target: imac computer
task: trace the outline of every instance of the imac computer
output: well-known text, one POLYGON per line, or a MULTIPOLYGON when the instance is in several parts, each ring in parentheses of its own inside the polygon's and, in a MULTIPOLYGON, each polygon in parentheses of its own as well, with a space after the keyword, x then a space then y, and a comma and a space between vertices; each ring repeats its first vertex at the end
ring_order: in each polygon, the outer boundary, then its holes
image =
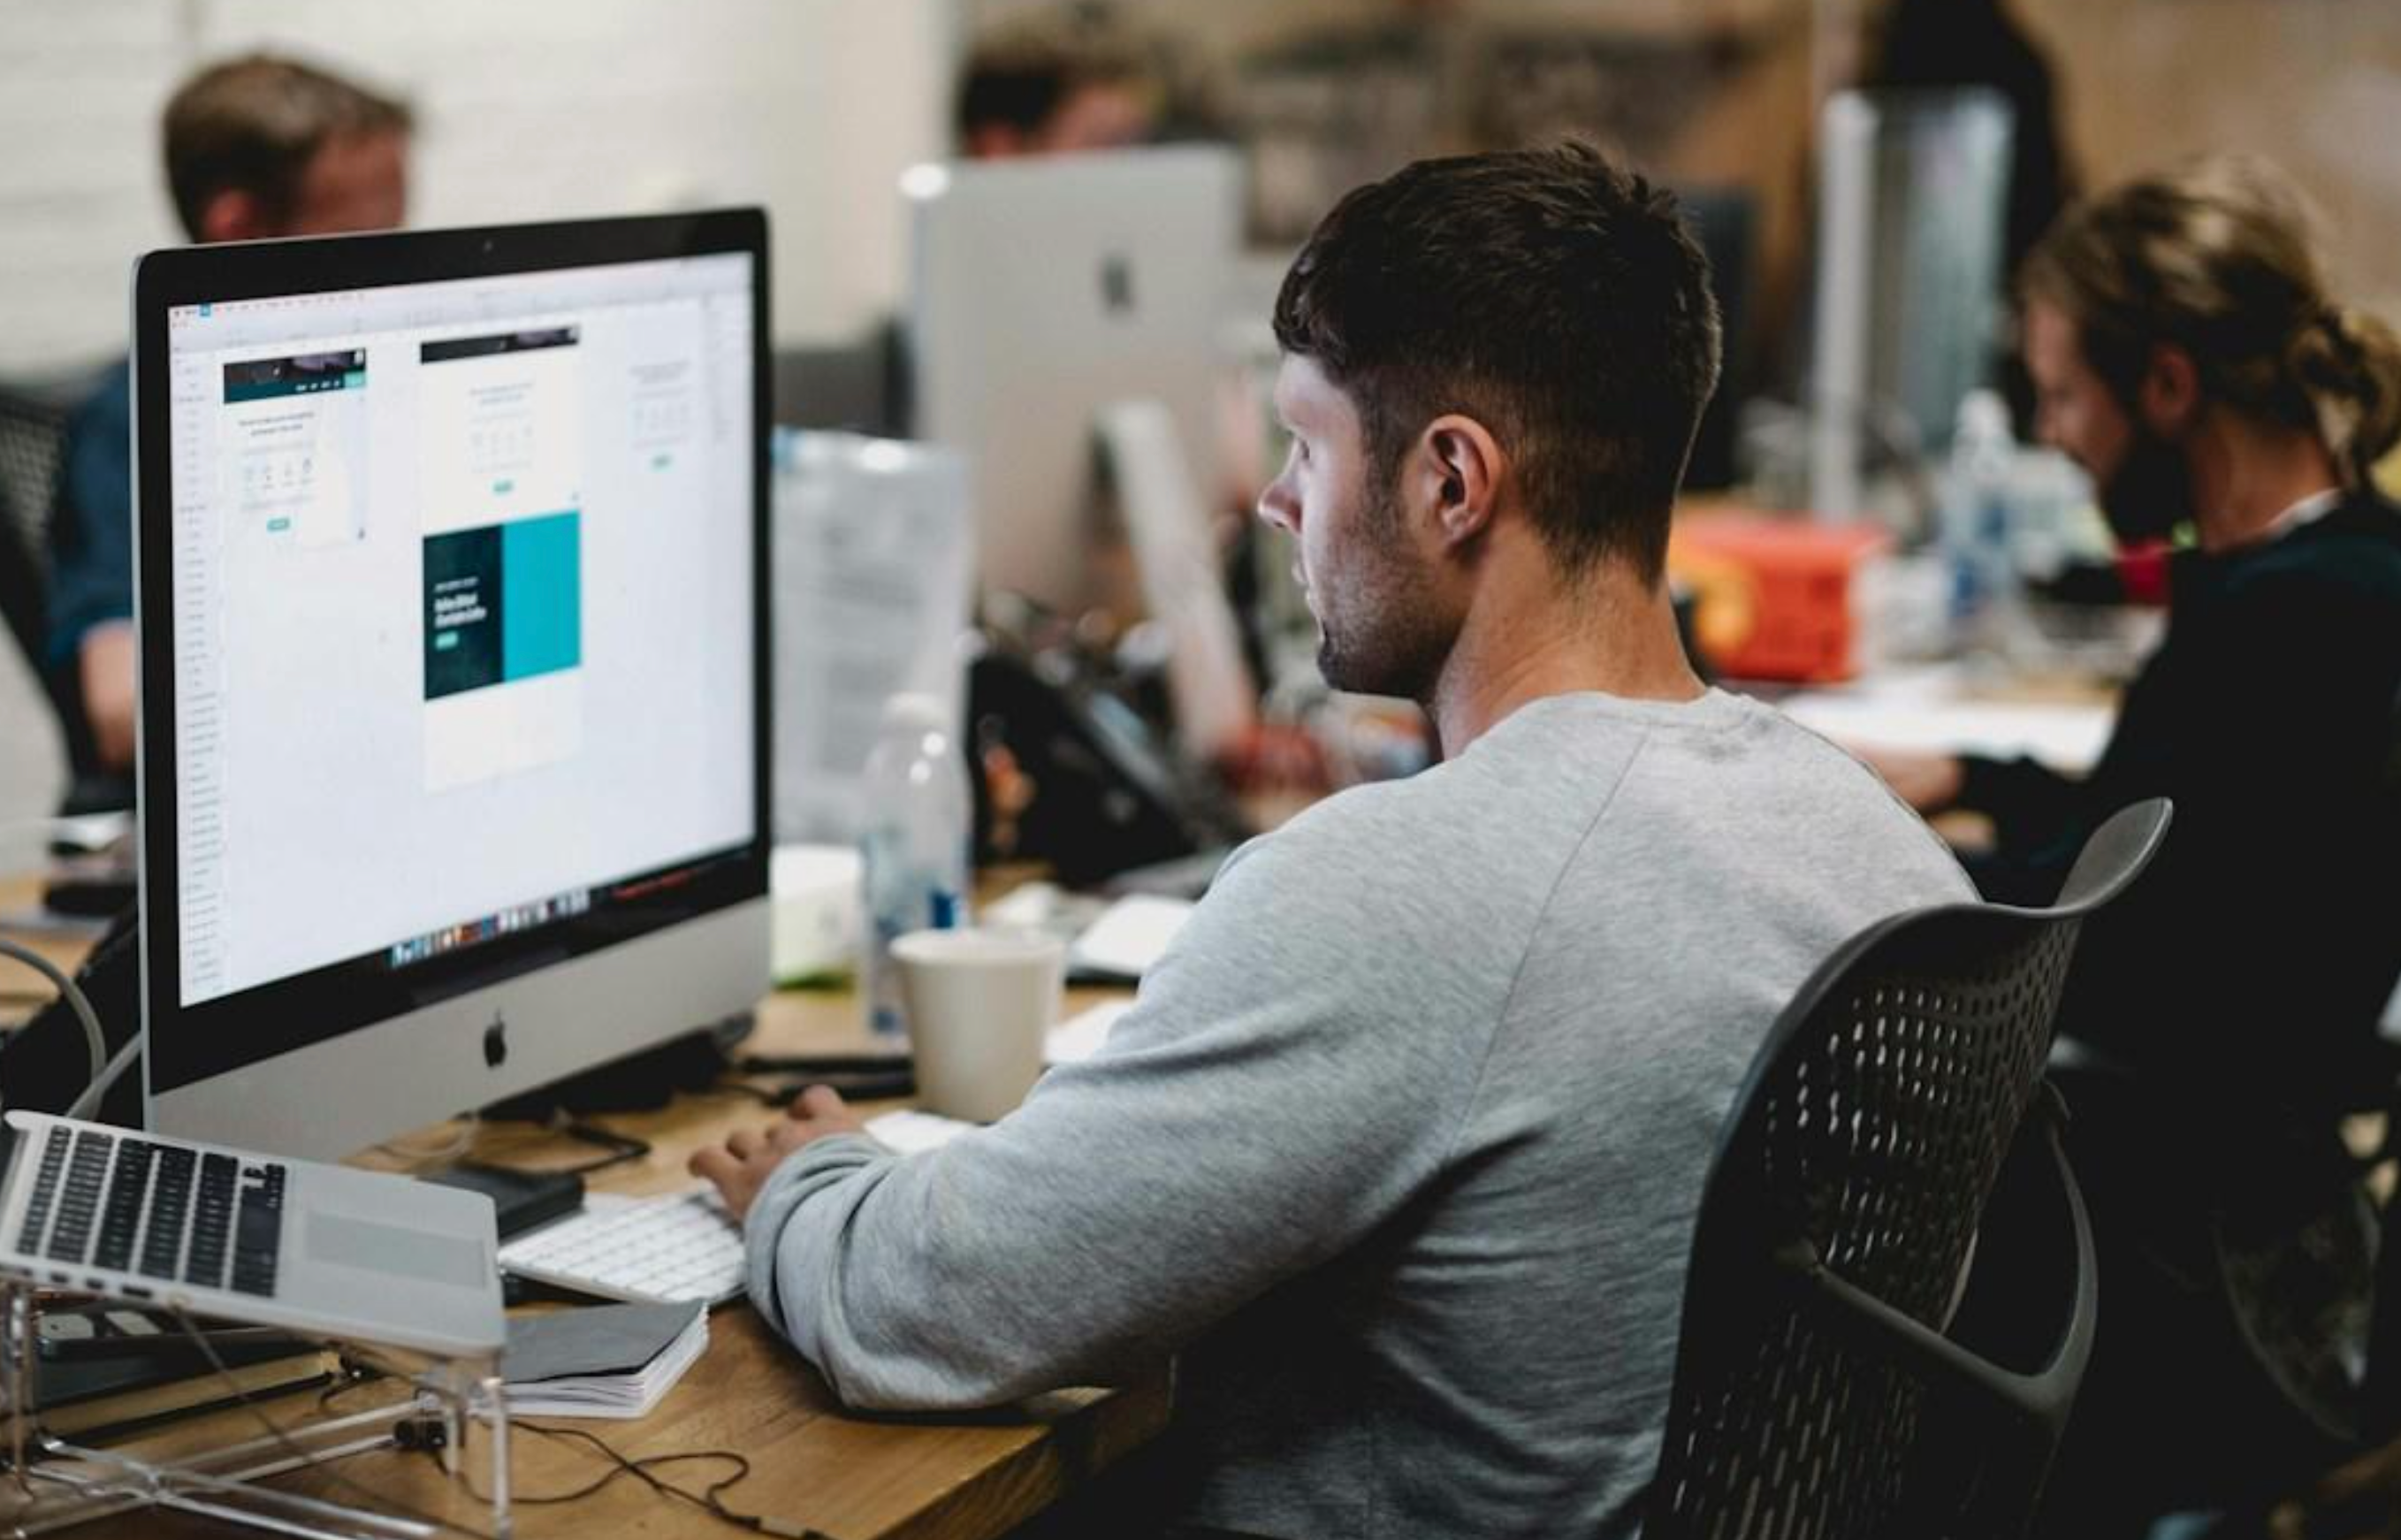
POLYGON ((1205 500, 1215 492, 1220 337, 1239 242, 1242 178, 1237 153, 1222 146, 1192 145, 912 167, 901 179, 911 224, 907 336, 916 436, 962 449, 968 457, 984 589, 1011 591, 1068 613, 1107 600, 1103 547, 1122 539, 1102 514, 1095 450, 1104 411, 1121 403, 1153 401, 1166 408, 1187 474, 1205 500))
POLYGON ((135 273, 142 950, 147 1121, 161 1132, 303 1156, 335 1156, 748 1011, 768 986, 767 269, 763 214, 737 212, 198 248, 150 254, 135 273))
POLYGON ((901 179, 912 227, 908 338, 916 436, 960 450, 968 462, 982 590, 1016 593, 1064 615, 1103 608, 1127 622, 1146 614, 1167 634, 1169 692, 1186 750, 1200 758, 1232 748, 1248 729, 1256 703, 1220 572, 1211 517, 1221 498, 1220 394, 1230 369, 1223 338, 1236 280, 1244 181, 1239 154, 1228 146, 1193 144, 988 162, 918 165, 901 179))

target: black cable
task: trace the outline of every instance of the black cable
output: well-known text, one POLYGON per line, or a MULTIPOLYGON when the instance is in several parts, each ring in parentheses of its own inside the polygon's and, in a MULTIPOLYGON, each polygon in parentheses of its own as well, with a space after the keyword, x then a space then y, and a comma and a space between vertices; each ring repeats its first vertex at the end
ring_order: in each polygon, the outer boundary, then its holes
POLYGON ((652 1151, 652 1146, 641 1138, 622 1134, 594 1123, 569 1118, 562 1112, 537 1125, 545 1132, 599 1147, 610 1153, 583 1163, 566 1167, 497 1167, 539 1176, 583 1176, 647 1158, 652 1151))
POLYGON ((724 1506, 721 1494, 750 1476, 751 1465, 748 1458, 732 1451, 689 1451, 629 1459, 592 1433, 582 1429, 557 1429, 526 1423, 525 1429, 561 1442, 572 1440, 585 1444, 614 1464, 615 1468, 590 1488, 595 1492, 621 1474, 631 1474, 660 1493, 690 1503, 727 1524, 786 1540, 833 1540, 830 1536, 810 1526, 789 1526, 764 1516, 743 1514, 724 1506), (696 1460, 723 1460, 734 1464, 735 1472, 695 1493, 652 1476, 649 1466, 696 1460))
POLYGON ((915 1062, 910 1053, 795 1055, 745 1054, 734 1060, 730 1072, 741 1076, 788 1075, 803 1077, 851 1074, 893 1073, 912 1070, 915 1062))
POLYGON ((213 1346, 185 1311, 169 1307, 181 1327, 208 1359, 213 1371, 225 1382, 245 1411, 288 1455, 361 1497, 401 1517, 477 1540, 501 1540, 491 1533, 413 1508, 360 1483, 320 1456, 304 1448, 258 1407, 249 1391, 237 1381, 213 1346))
MULTIPOLYGON (((834 1540, 810 1526, 789 1526, 769 1517, 740 1513, 724 1505, 722 1494, 751 1476, 752 1465, 749 1458, 734 1451, 691 1451, 631 1458, 586 1430, 513 1422, 513 1428, 560 1442, 583 1444, 611 1463, 611 1468, 597 1478, 565 1492, 533 1495, 512 1494, 512 1505, 539 1506, 570 1503, 589 1497, 629 1475, 661 1495, 692 1504, 728 1525, 786 1540, 834 1540), (699 1461, 725 1462, 734 1466, 734 1473, 708 1485, 697 1493, 654 1476, 652 1467, 699 1461)), ((403 1443, 430 1456, 438 1455, 440 1444, 418 1441, 403 1443)), ((471 1495, 484 1500, 462 1472, 457 1479, 471 1495)))
POLYGON ((652 1153, 652 1147, 642 1139, 618 1134, 590 1122, 561 1120, 548 1125, 551 1131, 607 1149, 610 1153, 580 1165, 567 1167, 551 1174, 582 1176, 644 1159, 652 1153))
MULTIPOLYGON (((582 1429, 555 1429, 536 1423, 512 1421, 512 1429, 537 1434, 559 1442, 582 1441, 611 1462, 614 1467, 594 1481, 566 1493, 511 1496, 511 1506, 563 1504, 592 1495, 629 1473, 659 1493, 689 1503, 727 1524, 780 1540, 834 1540, 813 1527, 789 1525, 765 1516, 740 1513, 725 1506, 721 1495, 751 1474, 749 1458, 734 1451, 679 1451, 631 1460, 597 1437, 582 1429), (706 1460, 732 1462, 735 1473, 695 1493, 651 1474, 650 1466, 706 1460)), ((175 1308, 171 1312, 245 1410, 286 1453, 366 1500, 404 1518, 478 1540, 501 1540, 493 1533, 412 1508, 362 1484, 307 1450, 263 1412, 186 1313, 175 1308)), ((373 1366, 365 1364, 364 1373, 324 1391, 320 1397, 321 1409, 340 1394, 377 1377, 373 1366)), ((452 1479, 474 1500, 487 1503, 461 1464, 452 1479)), ((429 1416, 405 1414, 395 1428, 395 1443, 401 1442, 400 1426, 441 1423, 429 1416)), ((438 1454, 438 1440, 402 1445, 438 1454)))
POLYGON ((720 1081, 714 1089, 747 1095, 779 1110, 787 1107, 811 1086, 827 1086, 847 1100, 863 1101, 896 1099, 916 1094, 917 1085, 912 1072, 904 1069, 897 1071, 871 1071, 852 1073, 830 1073, 762 1086, 731 1079, 720 1081))
MULTIPOLYGON (((89 1096, 90 1084, 100 1083, 108 1073, 109 1054, 104 1032, 86 995, 73 978, 37 952, 5 938, 0 938, 0 955, 19 961, 43 975, 57 990, 85 1032, 90 1063, 85 1095, 89 1096)), ((79 1095, 77 1105, 86 1098, 79 1095)))

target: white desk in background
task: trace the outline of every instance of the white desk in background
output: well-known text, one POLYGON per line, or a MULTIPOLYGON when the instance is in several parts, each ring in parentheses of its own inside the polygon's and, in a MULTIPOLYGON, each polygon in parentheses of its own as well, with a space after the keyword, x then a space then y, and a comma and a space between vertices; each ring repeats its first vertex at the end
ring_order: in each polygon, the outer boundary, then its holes
POLYGON ((1809 688, 1776 699, 1774 704, 1804 725, 1846 746, 1941 752, 1970 752, 2001 759, 2024 754, 2065 774, 2084 774, 2097 763, 2115 722, 2115 694, 2054 691, 2021 694, 2007 685, 1987 686, 1972 681, 1958 665, 1941 664, 1882 669, 1848 685, 1809 688))

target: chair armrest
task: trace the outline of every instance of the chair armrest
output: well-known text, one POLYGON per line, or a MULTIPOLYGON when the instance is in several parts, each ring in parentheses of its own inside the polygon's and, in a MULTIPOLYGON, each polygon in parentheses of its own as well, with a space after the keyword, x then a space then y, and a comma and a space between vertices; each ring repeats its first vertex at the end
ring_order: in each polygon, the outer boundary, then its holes
POLYGON ((2064 1327, 2042 1366, 2027 1373, 1997 1364, 1841 1277, 1824 1263, 1813 1244, 1798 1240, 1777 1250, 1777 1263, 1793 1272, 1833 1318, 1848 1323, 1930 1379, 1972 1389, 2017 1416, 2041 1423, 2064 1420, 2092 1350, 2097 1309, 2097 1267, 2089 1217, 2059 1136, 2057 1103, 2047 1091, 2020 1132, 2020 1142, 2038 1137, 2047 1148, 2039 1152, 2050 1179, 2044 1183, 2065 1205, 2065 1217, 2073 1239, 2074 1272, 2064 1327))

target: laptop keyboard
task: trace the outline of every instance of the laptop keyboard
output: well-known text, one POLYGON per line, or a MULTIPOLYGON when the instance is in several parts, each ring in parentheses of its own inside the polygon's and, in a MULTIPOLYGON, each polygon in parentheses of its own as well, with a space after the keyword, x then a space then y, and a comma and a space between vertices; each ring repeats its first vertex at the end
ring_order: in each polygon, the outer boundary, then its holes
POLYGON ((267 1297, 275 1291, 288 1168, 281 1164, 78 1129, 52 1127, 46 1136, 17 1250, 25 1256, 267 1297))

